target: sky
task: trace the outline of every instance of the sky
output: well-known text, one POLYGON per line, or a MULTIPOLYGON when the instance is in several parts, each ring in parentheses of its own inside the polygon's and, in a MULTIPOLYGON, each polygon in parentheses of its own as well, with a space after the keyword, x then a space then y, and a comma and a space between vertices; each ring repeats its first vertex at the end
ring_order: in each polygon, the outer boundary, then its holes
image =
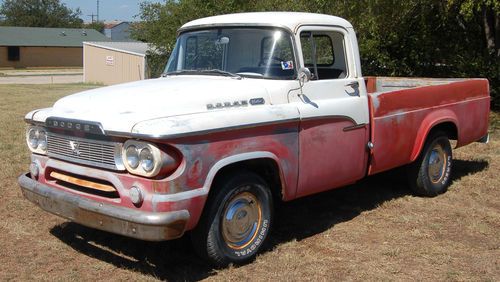
MULTIPOLYGON (((111 21, 114 20, 128 21, 139 20, 133 17, 139 14, 139 4, 146 1, 144 0, 99 0, 99 20, 111 21)), ((87 15, 97 14, 97 7, 96 0, 60 0, 60 2, 65 4, 69 8, 73 9, 79 8, 82 12, 81 18, 86 22, 91 22, 91 17, 87 15)), ((161 0, 147 0, 147 2, 164 2, 161 0)))

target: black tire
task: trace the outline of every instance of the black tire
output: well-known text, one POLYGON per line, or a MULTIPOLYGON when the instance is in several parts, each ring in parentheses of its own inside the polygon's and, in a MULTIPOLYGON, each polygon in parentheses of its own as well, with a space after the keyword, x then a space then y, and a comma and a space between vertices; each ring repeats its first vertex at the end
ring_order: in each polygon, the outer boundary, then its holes
POLYGON ((230 264, 243 264, 253 260, 266 241, 270 230, 273 214, 273 204, 272 195, 267 184, 261 177, 254 173, 246 171, 240 171, 226 177, 213 187, 215 194, 208 199, 202 216, 197 226, 192 232, 191 237, 195 250, 201 257, 206 259, 216 266, 224 267, 230 264))
POLYGON ((450 178, 452 170, 452 149, 447 135, 441 131, 435 131, 430 134, 420 155, 415 162, 410 165, 408 170, 410 186, 413 192, 419 196, 433 197, 443 193, 446 191, 450 183, 450 178))

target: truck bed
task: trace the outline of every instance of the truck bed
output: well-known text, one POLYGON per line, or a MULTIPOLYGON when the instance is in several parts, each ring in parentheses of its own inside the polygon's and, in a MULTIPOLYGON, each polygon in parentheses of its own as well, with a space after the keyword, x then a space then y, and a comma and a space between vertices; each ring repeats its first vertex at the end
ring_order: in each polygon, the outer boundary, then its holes
POLYGON ((436 126, 450 133, 452 138, 457 140, 457 148, 479 140, 487 134, 490 102, 488 81, 484 79, 445 79, 411 78, 367 77, 366 82, 369 99, 371 128, 370 139, 374 146, 371 152, 371 159, 368 172, 369 175, 410 163, 417 158, 425 142, 428 132, 436 126))

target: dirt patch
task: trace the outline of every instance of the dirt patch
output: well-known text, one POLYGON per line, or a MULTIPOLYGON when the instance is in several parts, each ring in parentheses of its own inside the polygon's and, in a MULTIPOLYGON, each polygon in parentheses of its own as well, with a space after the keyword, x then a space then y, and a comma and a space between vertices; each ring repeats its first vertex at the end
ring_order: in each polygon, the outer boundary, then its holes
POLYGON ((420 198, 409 195, 403 172, 397 170, 368 178, 355 185, 279 205, 271 241, 268 250, 261 254, 254 262, 244 266, 215 270, 196 257, 187 237, 174 241, 159 243, 144 242, 86 228, 41 211, 22 197, 16 182, 17 176, 28 169, 29 154, 24 142, 25 128, 23 117, 29 110, 49 106, 58 98, 68 94, 95 87, 87 85, 0 85, 0 212, 3 216, 0 225, 0 255, 1 259, 0 280, 91 280, 102 279, 125 280, 235 280, 475 280, 495 281, 500 279, 500 142, 500 114, 491 114, 491 141, 488 145, 474 144, 454 151, 455 168, 453 182, 448 192, 435 198, 420 198))

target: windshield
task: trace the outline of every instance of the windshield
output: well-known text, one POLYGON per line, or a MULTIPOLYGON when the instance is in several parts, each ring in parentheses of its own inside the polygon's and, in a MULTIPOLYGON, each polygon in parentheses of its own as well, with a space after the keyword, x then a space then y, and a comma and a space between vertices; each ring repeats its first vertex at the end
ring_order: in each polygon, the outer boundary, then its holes
POLYGON ((247 77, 279 79, 295 79, 295 64, 291 36, 286 32, 280 29, 266 28, 219 28, 213 29, 193 31, 182 33, 178 38, 174 49, 167 64, 165 71, 166 75, 196 74, 219 75, 235 75, 247 77))

